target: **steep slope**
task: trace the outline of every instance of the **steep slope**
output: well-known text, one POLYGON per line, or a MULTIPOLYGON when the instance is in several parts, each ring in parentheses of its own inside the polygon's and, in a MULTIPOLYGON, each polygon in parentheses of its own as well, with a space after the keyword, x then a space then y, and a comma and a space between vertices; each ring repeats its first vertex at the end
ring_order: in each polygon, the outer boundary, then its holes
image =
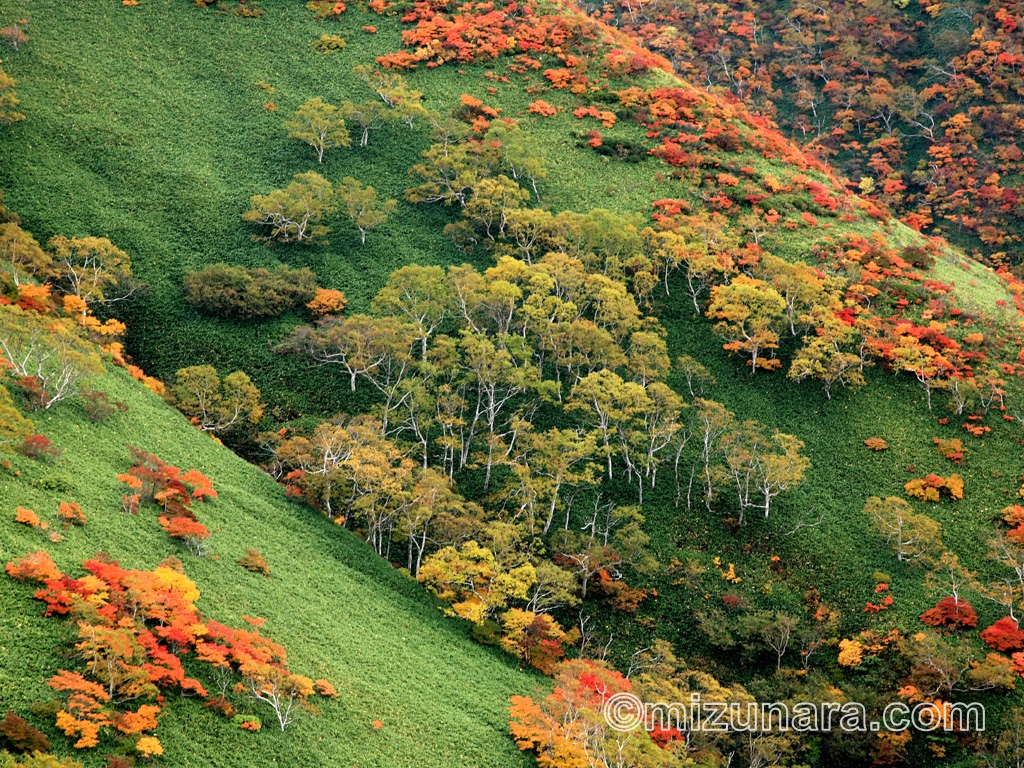
MULTIPOLYGON (((32 0, 32 42, 3 63, 17 78, 28 120, 9 129, 0 171, 8 203, 41 240, 54 233, 106 235, 130 253, 151 294, 127 311, 130 350, 149 372, 168 378, 180 366, 201 362, 249 372, 270 402, 270 421, 365 411, 374 399, 363 385, 351 396, 346 377, 269 351, 300 317, 250 324, 198 317, 182 300, 182 271, 218 261, 256 265, 281 262, 314 268, 324 285, 344 289, 354 311, 364 311, 390 271, 407 263, 490 265, 487 252, 459 252, 441 228, 460 219, 458 208, 406 204, 361 247, 356 232, 339 218, 330 245, 267 249, 249 240, 253 230, 239 219, 251 195, 284 185, 293 173, 315 168, 334 181, 351 174, 395 199, 412 183, 407 172, 430 143, 427 126, 392 123, 371 135, 369 147, 332 150, 321 169, 307 146, 286 139, 283 123, 306 98, 373 99, 351 68, 400 49, 399 32, 409 24, 353 6, 336 20, 319 23, 300 5, 269 4, 255 20, 175 1, 127 7, 94 3, 71 5, 32 0), (349 44, 342 52, 323 56, 309 46, 323 33, 343 33, 349 44), (65 43, 72 34, 84 44, 72 52, 65 43)), ((917 507, 943 524, 947 546, 987 579, 1000 574, 985 552, 1000 509, 1013 501, 1021 457, 1019 426, 989 415, 992 433, 970 440, 937 400, 931 412, 913 378, 889 366, 869 369, 867 389, 825 396, 816 382, 792 383, 780 372, 750 373, 741 360, 725 353, 708 320, 697 316, 678 272, 653 302, 653 312, 667 329, 670 357, 689 353, 718 378, 708 394, 735 412, 802 439, 813 468, 801 487, 778 498, 769 520, 750 519, 740 531, 722 524, 725 511, 675 505, 675 488, 668 482, 643 499, 653 550, 663 564, 694 558, 708 573, 695 588, 665 570, 628 579, 652 592, 634 617, 588 603, 599 634, 614 633, 613 653, 621 663, 654 635, 675 641, 695 666, 743 680, 760 671, 760 663, 737 665, 731 652, 714 649, 693 616, 738 591, 755 607, 806 615, 805 596, 815 590, 842 613, 845 638, 863 629, 922 628, 917 617, 935 602, 920 569, 901 564, 861 512, 867 495, 897 496, 911 477, 956 471, 966 479, 967 499, 917 507), (879 570, 891 577, 896 602, 886 613, 865 614, 879 570), (964 437, 968 458, 956 468, 932 449, 933 437, 964 437), (735 565, 743 586, 735 588, 712 569, 713 557, 735 565), (870 454, 862 441, 877 435, 890 441, 889 453, 870 454)), ((574 49, 543 54, 556 75, 511 71, 509 57, 404 72, 432 109, 449 113, 466 92, 520 120, 550 168, 540 188, 543 206, 585 212, 598 206, 648 219, 654 201, 684 202, 702 222, 749 212, 763 199, 760 215, 778 214, 764 237, 765 250, 830 267, 831 253, 846 248, 842 235, 872 236, 895 250, 922 242, 913 231, 845 194, 830 173, 727 99, 709 97, 655 69, 626 75, 595 72, 581 91, 550 87, 560 69, 581 75, 574 49), (680 87, 698 115, 685 131, 657 124, 650 106, 629 107, 610 91, 635 87, 680 87), (545 118, 529 112, 530 102, 541 96, 562 111, 545 118), (618 115, 612 130, 587 110, 607 108, 618 115)), ((959 307, 987 316, 985 331, 1014 334, 1013 295, 1000 277, 942 248, 937 263, 903 287, 915 321, 938 290, 927 277, 951 285, 959 307)), ((299 569, 317 586, 302 598, 327 614, 333 607, 319 595, 320 580, 336 578, 314 547, 339 547, 336 528, 289 504, 304 549, 269 545, 279 534, 257 524, 238 533, 235 550, 195 564, 200 589, 249 545, 299 569)), ((458 728, 450 742, 442 728, 415 753, 457 762, 463 736, 497 761, 513 751, 501 731, 501 700, 517 683, 473 689, 493 704, 481 730, 458 728)), ((438 689, 443 671, 404 670, 365 651, 340 672, 371 675, 378 702, 386 684, 406 675, 417 691, 438 689)), ((321 649, 298 604, 282 600, 273 606, 297 606, 287 617, 245 605, 236 611, 268 615, 268 633, 289 645, 308 647, 310 664, 321 649)), ((382 731, 355 730, 379 764, 399 764, 413 753, 413 730, 434 719, 409 703, 407 743, 374 751, 382 731)), ((360 555, 361 569, 391 583, 415 607, 415 590, 349 539, 341 539, 360 555)), ((193 464, 186 450, 139 441, 142 447, 187 467, 193 464)), ((616 503, 634 503, 635 488, 621 482, 606 489, 616 503)), ((339 715, 302 724, 307 734, 356 710, 355 698, 339 715)), ((39 505, 22 484, 11 486, 12 504, 39 505)), ((339 655, 367 645, 357 622, 339 655)), ((984 626, 999 617, 999 609, 975 599, 984 626)), ((105 491, 80 490, 116 500, 116 460, 105 491)), ((147 528, 153 546, 146 553, 167 551, 162 532, 147 528)), ((211 614, 236 603, 205 592, 211 614)), ((256 596, 266 591, 262 579, 238 573, 256 596)), ((222 488, 228 473, 196 463, 222 488)), ((231 517, 226 493, 208 513, 231 517)), ((261 492, 279 494, 269 480, 253 477, 261 492)), ((687 384, 677 372, 669 381, 682 394, 687 384)), ((791 357, 797 341, 786 340, 780 355, 791 357)), ((828 672, 842 676, 829 651, 828 672)), ((112 541, 121 518, 111 512, 112 541)), ((748 234, 735 216, 728 226, 748 234)), ((373 604, 390 611, 390 596, 373 604)), ((884 306, 896 315, 896 294, 884 306)), ((94 428, 74 421, 84 435, 94 428)))
MULTIPOLYGON (((505 734, 508 695, 526 693, 542 679, 518 671, 507 659, 470 641, 464 624, 446 618, 417 585, 398 574, 349 533, 286 498, 273 481, 188 425, 179 415, 121 371, 111 371, 97 384, 113 398, 128 403, 129 410, 99 424, 88 421, 77 406, 66 406, 36 418, 36 426, 63 451, 53 465, 15 457, 13 469, 0 473, 0 555, 5 563, 33 550, 46 549, 65 572, 77 576, 82 560, 105 551, 127 568, 152 568, 171 553, 179 555, 202 593, 197 606, 210 618, 238 627, 244 614, 266 618, 264 633, 287 648, 291 669, 331 680, 341 696, 323 703, 321 716, 302 720, 283 732, 269 726, 255 735, 238 729, 195 700, 171 696, 158 730, 168 764, 187 766, 315 765, 334 766, 502 766, 526 764, 505 734), (172 543, 160 529, 151 509, 132 517, 121 510, 119 474, 130 466, 126 445, 139 446, 181 467, 198 469, 212 478, 220 498, 204 505, 201 514, 213 532, 210 556, 196 559, 172 543), (64 542, 50 544, 42 532, 13 522, 15 506, 29 507, 51 522, 60 501, 80 503, 89 520, 84 527, 66 530, 64 542), (258 548, 271 566, 271 579, 245 571, 235 563, 247 547, 258 548)), ((64 656, 72 634, 67 621, 43 617, 29 585, 18 585, 5 575, 0 593, 0 703, 28 717, 29 704, 54 698, 44 681, 59 669, 78 667, 64 656)), ((65 753, 70 746, 46 718, 32 718, 65 753)), ((90 765, 103 765, 104 746, 78 757, 90 765)), ((251 709, 269 725, 273 713, 255 703, 251 709)))

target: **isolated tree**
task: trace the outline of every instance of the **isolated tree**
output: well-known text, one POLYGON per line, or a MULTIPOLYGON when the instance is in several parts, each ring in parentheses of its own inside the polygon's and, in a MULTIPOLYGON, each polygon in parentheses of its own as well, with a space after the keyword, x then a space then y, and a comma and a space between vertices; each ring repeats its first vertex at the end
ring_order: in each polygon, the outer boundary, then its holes
POLYGON ((247 695, 270 706, 275 713, 282 731, 308 708, 308 698, 315 693, 314 683, 309 677, 290 673, 276 664, 265 664, 254 660, 242 665, 241 671, 247 695))
POLYGON ((332 184, 317 173, 311 171, 294 175, 292 182, 286 188, 273 191, 267 195, 252 196, 252 208, 243 214, 243 220, 269 228, 269 235, 260 239, 285 243, 294 242, 311 242, 327 235, 331 229, 319 224, 322 219, 338 210, 332 184))
POLYGON ((740 616, 737 623, 737 629, 740 634, 748 638, 748 642, 757 643, 762 643, 776 654, 776 673, 781 672, 781 662, 791 643, 795 638, 800 619, 780 611, 758 611, 740 616))
POLYGON ((180 369, 176 372, 174 382, 168 387, 167 394, 168 400, 201 430, 217 433, 224 433, 238 429, 247 424, 252 425, 258 423, 263 413, 259 390, 244 372, 237 371, 228 375, 222 381, 213 365, 200 365, 180 369))
POLYGON ((526 515, 529 533, 535 536, 538 523, 542 521, 541 535, 546 535, 550 529, 558 510, 565 507, 565 489, 596 485, 599 468, 591 462, 596 452, 596 433, 569 429, 550 428, 541 433, 524 428, 519 435, 522 457, 513 464, 512 471, 520 490, 518 497, 521 501, 521 508, 526 515))
POLYGON ((376 190, 370 186, 363 186, 361 182, 351 177, 345 177, 336 189, 336 199, 343 212, 347 214, 361 234, 361 242, 365 244, 367 232, 385 221, 390 213, 394 212, 397 207, 397 200, 391 199, 384 201, 378 208, 376 204, 376 190))
POLYGON ((925 515, 915 513, 909 503, 898 497, 889 497, 883 500, 875 496, 868 498, 863 511, 868 515, 876 532, 885 537, 897 555, 898 560, 913 563, 926 563, 938 555, 942 548, 940 524, 925 515))
POLYGON ((696 398, 703 398, 706 394, 706 390, 718 383, 714 376, 705 366, 689 355, 684 355, 676 359, 675 369, 685 378, 690 396, 696 398))
POLYGON ((20 24, 12 24, 0 29, 0 37, 16 51, 23 45, 28 42, 29 37, 22 28, 20 24))
POLYGON ((403 120, 411 129, 416 118, 428 115, 427 110, 422 106, 423 94, 410 88, 407 82, 400 74, 360 64, 352 71, 380 97, 383 103, 393 110, 395 116, 403 120))
POLYGON ((290 138, 296 138, 310 145, 317 154, 318 162, 322 164, 325 151, 335 147, 348 147, 351 143, 351 138, 337 107, 323 101, 319 96, 302 104, 293 119, 284 123, 290 138))
POLYGON ((312 313, 316 317, 341 314, 347 305, 347 299, 342 291, 336 289, 322 288, 318 288, 314 294, 312 299, 305 305, 312 313))
POLYGON ((904 333, 898 339, 891 353, 892 361, 899 369, 912 373, 925 393, 927 406, 931 410, 931 395, 934 390, 946 388, 949 382, 947 377, 956 370, 956 366, 943 354, 938 351, 930 344, 924 343, 909 333, 904 333))
POLYGON ((1012 619, 1016 622, 1021 607, 1024 603, 1024 548, 1019 540, 1002 535, 989 541, 987 557, 1006 569, 1000 573, 997 580, 985 584, 979 591, 985 598, 1003 607, 1012 619))
POLYGON ((48 242, 57 272, 57 282, 65 291, 79 297, 88 304, 110 304, 130 298, 143 287, 132 275, 130 258, 127 253, 113 245, 107 238, 70 238, 63 236, 55 236, 48 242))
POLYGON ((368 102, 361 104, 356 104, 348 100, 340 106, 340 113, 342 117, 359 125, 362 130, 360 146, 367 147, 370 131, 380 129, 389 118, 393 117, 393 111, 387 108, 382 102, 368 102))
POLYGON ((752 373, 759 369, 772 370, 781 366, 781 360, 765 357, 765 353, 778 348, 779 328, 784 318, 786 303, 782 296, 768 283, 741 274, 737 276, 726 286, 716 286, 711 289, 711 300, 706 311, 707 317, 719 321, 714 327, 715 332, 727 339, 724 349, 733 352, 742 352, 749 355, 752 373))

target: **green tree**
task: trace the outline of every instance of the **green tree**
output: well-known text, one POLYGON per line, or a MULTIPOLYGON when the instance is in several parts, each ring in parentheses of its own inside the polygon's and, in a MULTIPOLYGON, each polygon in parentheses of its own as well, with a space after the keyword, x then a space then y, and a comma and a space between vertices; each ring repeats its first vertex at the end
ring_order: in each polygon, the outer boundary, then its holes
POLYGON ((917 564, 928 563, 942 551, 941 528, 938 522, 922 514, 915 513, 908 502, 898 497, 881 498, 872 496, 868 498, 863 511, 868 516, 875 531, 885 537, 897 555, 897 560, 917 564))
POLYGON ((462 464, 466 465, 478 426, 482 422, 487 428, 486 470, 484 488, 489 486, 497 449, 509 426, 504 416, 507 412, 509 404, 516 398, 531 390, 544 394, 548 391, 542 384, 539 370, 529 361, 533 354, 525 345, 499 344, 514 340, 499 337, 498 343, 484 335, 464 331, 459 346, 464 373, 476 402, 463 449, 462 464))
POLYGON ((573 390, 566 407, 570 411, 579 410, 587 414, 587 420, 592 428, 596 429, 602 444, 608 478, 613 479, 613 457, 616 451, 612 443, 621 414, 619 403, 628 384, 613 371, 600 370, 592 373, 580 380, 573 390))
POLYGON ((288 133, 288 137, 298 139, 310 145, 317 154, 318 162, 322 164, 325 151, 335 147, 348 147, 352 142, 344 121, 338 113, 340 108, 323 101, 319 96, 302 104, 292 120, 284 122, 288 133))
POLYGON ((687 382, 687 388, 691 396, 695 398, 703 398, 709 389, 718 383, 714 376, 707 368, 694 358, 688 355, 684 355, 676 359, 675 369, 681 373, 687 382))
MULTIPOLYGON (((492 171, 491 165, 478 149, 453 139, 436 143, 423 153, 424 162, 414 165, 410 172, 423 182, 406 190, 406 198, 409 202, 418 203, 443 202, 446 206, 457 202, 460 207, 465 207, 473 189, 480 180, 490 175, 492 171)), ((466 127, 458 122, 461 129, 466 127)))
POLYGON ((706 311, 707 317, 719 321, 714 327, 715 332, 727 339, 724 349, 731 352, 744 352, 750 356, 752 373, 759 369, 772 370, 781 366, 781 360, 765 357, 765 352, 777 350, 779 338, 778 330, 783 319, 786 303, 777 290, 767 283, 741 274, 735 277, 728 285, 711 288, 711 300, 706 311))
POLYGON ((311 242, 327 235, 331 230, 318 222, 338 209, 332 184, 317 173, 311 171, 294 175, 292 182, 286 188, 276 190, 267 195, 256 195, 251 198, 252 208, 242 215, 243 220, 269 228, 269 234, 263 239, 285 243, 292 242, 311 242))
POLYGON ((222 380, 214 367, 209 364, 178 369, 174 381, 167 389, 167 400, 203 431, 224 433, 239 429, 245 424, 254 425, 258 423, 263 413, 263 406, 260 402, 260 392, 243 370, 231 373, 222 380))
POLYGON ((775 431, 770 433, 758 422, 749 420, 723 434, 720 440, 720 449, 723 455, 727 474, 737 490, 739 509, 739 523, 743 522, 745 510, 752 507, 760 507, 768 518, 772 500, 782 492, 799 484, 810 466, 810 461, 799 453, 804 444, 793 436, 775 431))
POLYGON ((10 393, 5 386, 0 385, 0 452, 10 452, 34 431, 34 425, 29 419, 25 418, 14 404, 10 393))
POLYGON ((575 576, 569 571, 546 559, 538 559, 534 564, 536 575, 536 581, 530 589, 526 610, 537 613, 544 613, 565 606, 575 606, 579 604, 578 587, 575 576))
POLYGON ((41 248, 38 242, 15 221, 0 223, 0 263, 6 263, 9 267, 12 280, 17 287, 26 279, 33 278, 43 280, 54 276, 53 257, 41 248))
POLYGON ((183 279, 187 301, 202 311, 213 315, 251 319, 275 317, 286 311, 307 305, 317 294, 316 274, 306 268, 296 269, 283 265, 271 270, 214 263, 197 272, 186 272, 183 279))
POLYGON ((853 390, 863 387, 866 382, 861 369, 861 359, 859 355, 844 349, 844 345, 852 342, 854 335, 854 328, 834 319, 827 319, 814 337, 805 337, 803 345, 793 358, 790 369, 787 375, 791 379, 798 382, 810 377, 821 381, 827 398, 831 400, 831 389, 837 385, 853 390))
POLYGON ((793 336, 797 335, 797 326, 812 327, 815 318, 835 308, 841 308, 841 296, 839 290, 845 281, 841 278, 827 278, 817 270, 812 269, 802 262, 791 263, 771 254, 763 254, 758 264, 758 268, 772 284, 782 297, 785 303, 785 316, 793 336))
POLYGON ((416 340, 420 341, 421 358, 426 360, 429 340, 449 315, 452 303, 444 269, 436 266, 407 265, 391 273, 386 283, 373 300, 373 307, 377 312, 404 318, 416 327, 416 340))
POLYGON ((638 331, 631 334, 626 354, 627 356, 626 367, 632 378, 646 388, 649 383, 663 379, 671 369, 671 363, 667 351, 667 345, 663 337, 657 333, 646 331, 638 331))
POLYGON ((358 104, 348 101, 341 105, 340 110, 342 117, 359 125, 362 130, 360 146, 367 146, 369 138, 369 131, 381 128, 388 119, 394 116, 393 111, 383 104, 378 102, 369 102, 358 104))
POLYGON ((546 179, 547 173, 543 155, 538 152, 539 145, 537 140, 517 125, 501 121, 494 121, 484 138, 485 142, 490 143, 500 158, 502 165, 517 183, 529 183, 539 203, 540 197, 536 182, 546 179))
POLYGON ((423 94, 410 88, 404 77, 396 72, 390 72, 378 67, 372 67, 368 65, 359 65, 352 71, 377 94, 385 105, 393 110, 395 116, 401 118, 411 129, 416 118, 428 115, 427 111, 422 105, 423 94))
POLYGON ((511 208, 507 215, 506 238, 516 246, 518 258, 528 264, 532 264, 535 258, 542 250, 549 237, 554 220, 554 216, 549 212, 538 208, 511 208))
POLYGON ((407 542, 407 568, 413 576, 417 575, 429 547, 440 542, 443 547, 453 545, 460 538, 467 538, 476 526, 480 510, 474 504, 467 502, 453 489, 446 476, 430 468, 424 468, 416 474, 410 503, 404 506, 396 523, 396 535, 407 542))
POLYGON ((512 216, 529 197, 528 192, 520 187, 518 183, 504 176, 479 179, 473 187, 472 192, 463 210, 463 215, 492 242, 498 237, 503 237, 512 216))
POLYGON ((379 391, 384 399, 381 408, 384 431, 391 426, 391 415, 405 404, 412 395, 405 383, 413 368, 414 360, 412 349, 414 331, 409 324, 396 317, 375 318, 357 314, 343 318, 327 317, 315 327, 300 325, 280 347, 281 350, 308 355, 316 365, 339 365, 349 374, 351 391, 355 391, 357 378, 363 378, 379 391))
POLYGON ((58 283, 66 293, 74 294, 89 304, 109 304, 128 299, 142 290, 143 286, 132 276, 130 255, 115 246, 106 238, 85 237, 81 238, 70 238, 63 236, 55 236, 47 243, 53 253, 58 283))
MULTIPOLYGON (((695 436, 700 442, 700 455, 704 470, 704 499, 706 507, 710 511, 714 493, 716 471, 713 460, 717 453, 719 442, 723 436, 734 430, 736 421, 735 414, 716 401, 697 397, 689 413, 693 424, 692 429, 695 436)), ((678 483, 678 454, 676 470, 678 483)), ((689 489, 688 491, 688 504, 689 508, 689 489)))
POLYGON ((57 319, 32 311, 23 310, 15 305, 0 305, 0 352, 9 364, 10 370, 22 379, 18 384, 27 391, 35 408, 47 409, 59 402, 78 394, 82 383, 88 378, 102 373, 103 367, 94 345, 83 338, 81 329, 72 318, 57 319))
POLYGON ((518 434, 520 455, 511 468, 518 487, 516 496, 520 501, 520 509, 526 515, 529 535, 536 535, 537 523, 542 520, 541 536, 547 534, 559 509, 566 509, 566 527, 568 527, 568 507, 565 502, 565 489, 596 485, 599 468, 590 461, 596 452, 596 433, 579 430, 552 428, 539 433, 525 427, 518 434))
POLYGON ((357 180, 351 177, 345 177, 335 191, 336 198, 342 209, 349 217, 361 234, 361 242, 365 244, 367 231, 383 223, 387 218, 397 207, 397 200, 391 199, 384 201, 378 209, 376 205, 376 190, 370 186, 364 186, 357 180))

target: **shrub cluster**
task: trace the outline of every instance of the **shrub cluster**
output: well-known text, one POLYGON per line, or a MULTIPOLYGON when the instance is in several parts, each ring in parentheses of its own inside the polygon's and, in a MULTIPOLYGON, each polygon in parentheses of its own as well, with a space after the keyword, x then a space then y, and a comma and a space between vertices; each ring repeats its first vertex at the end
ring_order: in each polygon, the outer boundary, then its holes
POLYGON ((317 291, 316 276, 310 269, 281 266, 271 270, 215 263, 197 272, 187 272, 183 280, 187 301, 204 313, 225 317, 252 319, 275 317, 290 309, 300 307, 312 300, 317 291))

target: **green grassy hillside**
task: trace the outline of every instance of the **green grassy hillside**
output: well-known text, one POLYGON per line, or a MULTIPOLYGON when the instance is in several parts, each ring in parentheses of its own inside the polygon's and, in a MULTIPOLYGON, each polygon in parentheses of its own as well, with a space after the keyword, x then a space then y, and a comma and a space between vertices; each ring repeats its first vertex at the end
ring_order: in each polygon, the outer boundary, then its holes
MULTIPOLYGON (((354 311, 365 311, 390 272, 404 264, 490 264, 487 254, 459 252, 441 229, 459 218, 458 210, 406 203, 360 247, 358 233, 339 218, 328 245, 265 248, 240 217, 252 196, 285 185, 294 173, 316 169, 335 182, 348 174, 401 201, 410 169, 430 143, 427 126, 393 123, 371 135, 369 147, 331 150, 320 168, 308 146, 288 139, 282 123, 308 98, 365 101, 375 96, 352 75, 352 68, 399 49, 399 22, 352 5, 339 21, 319 23, 299 3, 266 1, 264 17, 248 19, 178 0, 142 0, 137 8, 106 1, 9 0, 0 21, 31 15, 30 43, 4 57, 29 119, 5 129, 0 147, 0 189, 40 242, 55 234, 105 236, 131 254, 137 275, 151 287, 146 297, 123 310, 129 351, 147 372, 166 379, 186 364, 211 363, 223 372, 244 368, 263 392, 270 422, 367 410, 367 386, 350 395, 347 377, 271 351, 300 316, 248 324, 198 316, 183 300, 181 274, 209 263, 309 266, 326 286, 344 290, 354 311), (349 41, 344 51, 323 56, 309 45, 326 31, 349 41)), ((294 670, 331 679, 343 695, 287 734, 238 732, 191 702, 175 702, 158 732, 174 765, 509 765, 521 760, 506 732, 505 700, 537 683, 500 656, 470 642, 464 626, 447 621, 416 585, 396 573, 361 543, 303 506, 287 501, 275 483, 201 435, 117 371, 102 386, 132 409, 97 427, 72 404, 37 419, 37 427, 64 449, 64 457, 52 467, 19 460, 20 477, 0 473, 0 528, 6 560, 38 546, 43 539, 11 521, 16 504, 49 514, 62 499, 80 501, 91 522, 49 549, 64 570, 104 549, 127 565, 152 567, 174 549, 151 517, 120 514, 117 474, 127 468, 126 443, 210 475, 222 496, 201 510, 214 532, 214 557, 185 560, 203 595, 199 605, 210 617, 236 624, 243 612, 267 617, 267 634, 289 647, 294 670), (275 574, 268 582, 233 563, 249 546, 262 550, 275 574)), ((588 602, 601 641, 613 634, 612 656, 621 663, 653 636, 675 642, 690 664, 744 682, 763 669, 712 648, 692 617, 732 591, 711 562, 734 563, 750 606, 804 615, 810 589, 842 613, 844 638, 867 627, 922 629, 918 616, 936 602, 920 570, 901 564, 861 511, 868 495, 901 496, 904 482, 931 472, 964 476, 966 499, 914 506, 942 523, 945 545, 985 579, 999 574, 985 552, 999 514, 1020 488, 1020 426, 991 413, 985 438, 969 438, 938 397, 931 412, 911 377, 871 367, 866 389, 825 396, 816 383, 794 384, 781 372, 751 374, 693 309, 678 274, 652 310, 667 330, 670 356, 693 355, 718 378, 707 394, 738 414, 800 438, 812 466, 801 486, 776 500, 770 520, 753 517, 738 533, 723 524, 723 512, 676 506, 670 466, 662 468, 663 483, 644 500, 645 525, 660 563, 695 558, 708 569, 697 590, 663 569, 628 581, 654 591, 632 616, 588 602), (890 575, 894 605, 880 614, 864 614, 880 571, 890 575), (967 458, 957 467, 933 451, 932 438, 963 438, 967 458), (883 436, 891 449, 875 455, 862 442, 883 436)), ((530 115, 527 106, 540 92, 485 76, 506 69, 489 63, 405 72, 430 109, 446 113, 468 92, 520 120, 547 161, 550 176, 541 185, 543 206, 585 212, 597 207, 647 216, 656 198, 701 198, 718 172, 750 167, 750 177, 792 179, 795 169, 745 147, 696 180, 672 179, 669 166, 652 157, 636 163, 610 161, 580 144, 576 134, 597 124, 571 117, 580 100, 561 90, 541 94, 565 111, 549 119, 530 115)), ((0 595, 0 699, 16 709, 49 694, 42 681, 59 666, 57 622, 39 617, 28 588, 6 586, 0 595)), ((793 207, 765 248, 790 259, 812 259, 812 246, 832 236, 878 232, 895 248, 918 240, 904 225, 818 212, 822 226, 801 224, 793 207)), ((994 272, 947 251, 926 276, 954 284, 958 305, 1009 328, 1015 321, 1007 287, 994 272)), ((605 484, 613 501, 634 503, 636 486, 605 484)), ((1003 614, 972 597, 984 627, 1003 614)), ((642 140, 644 129, 623 119, 615 131, 642 140)), ((844 674, 830 649, 823 664, 835 680, 844 674)), ((790 358, 796 342, 786 339, 781 357, 790 358)), ((669 381, 682 394, 686 385, 676 373, 669 381)))
MULTIPOLYGON (((376 188, 380 198, 400 198, 411 182, 407 172, 430 144, 428 126, 421 120, 414 131, 395 121, 372 133, 369 145, 329 150, 321 167, 309 146, 287 138, 284 123, 304 101, 319 95, 331 103, 368 101, 376 95, 354 77, 352 69, 398 47, 398 23, 353 6, 338 22, 325 25, 295 2, 264 3, 265 15, 251 20, 192 6, 184 0, 160 0, 131 8, 103 1, 76 5, 34 1, 5 3, 4 18, 30 17, 32 43, 4 57, 4 66, 17 80, 21 109, 32 118, 11 127, 0 144, 0 180, 9 208, 18 212, 39 241, 59 233, 74 236, 102 233, 131 254, 137 275, 150 286, 149 296, 126 311, 130 330, 128 350, 147 371, 163 378, 198 359, 228 369, 245 368, 284 419, 317 410, 328 414, 346 407, 345 392, 327 390, 307 375, 303 363, 271 354, 269 348, 298 317, 248 325, 198 316, 182 299, 182 272, 215 262, 261 266, 285 263, 313 268, 323 285, 344 290, 354 311, 363 311, 390 272, 408 263, 443 264, 466 260, 440 232, 452 215, 439 207, 405 205, 361 247, 357 230, 340 220, 327 245, 270 250, 250 240, 254 230, 240 219, 251 197, 285 185, 295 173, 316 169, 335 183, 348 174, 376 188), (323 33, 340 34, 349 42, 347 49, 324 56, 310 46, 323 33), (367 24, 378 25, 376 36, 360 31, 367 24)), ((551 178, 544 186, 544 201, 558 208, 645 210, 656 195, 649 168, 617 165, 612 179, 601 156, 576 150, 565 116, 547 125, 527 115, 548 158, 551 178)), ((489 100, 479 66, 464 78, 450 68, 410 74, 411 85, 424 91, 426 107, 444 113, 456 106, 463 91, 489 100)), ((508 116, 525 113, 529 98, 516 86, 503 86, 499 102, 508 116)))
MULTIPOLYGON (((272 726, 254 734, 238 729, 196 701, 170 696, 158 731, 168 764, 187 766, 316 765, 331 766, 507 766, 527 763, 505 735, 508 696, 527 692, 543 680, 521 672, 504 656, 470 641, 465 623, 446 618, 419 587, 392 569, 359 540, 303 506, 287 500, 272 480, 195 430, 155 396, 117 370, 104 375, 99 387, 131 409, 97 425, 73 405, 36 418, 36 424, 63 452, 53 465, 15 458, 13 470, 0 473, 0 559, 6 562, 38 549, 47 549, 63 571, 77 576, 82 560, 104 550, 127 567, 152 568, 169 554, 177 554, 202 593, 197 606, 210 618, 238 627, 244 614, 267 618, 264 633, 287 648, 292 670, 331 680, 341 696, 323 703, 321 716, 300 721, 283 733, 272 726), (178 466, 198 469, 212 478, 220 498, 203 505, 200 514, 213 532, 210 556, 196 559, 172 543, 158 526, 152 508, 132 517, 121 511, 119 474, 131 466, 125 445, 136 445, 178 466), (26 506, 51 522, 60 501, 78 501, 89 519, 85 527, 66 530, 64 542, 50 544, 42 532, 13 522, 15 506, 26 506), (234 563, 248 546, 261 550, 271 567, 272 578, 250 573, 234 563)), ((43 617, 29 585, 20 585, 4 576, 0 597, 0 707, 28 715, 29 704, 54 698, 44 681, 61 668, 75 669, 78 663, 64 658, 72 633, 67 621, 43 617)), ((50 734, 61 753, 70 744, 41 718, 29 719, 50 734)), ((103 765, 104 745, 79 757, 89 765, 103 765)), ((266 719, 273 714, 256 703, 250 711, 266 719)))

